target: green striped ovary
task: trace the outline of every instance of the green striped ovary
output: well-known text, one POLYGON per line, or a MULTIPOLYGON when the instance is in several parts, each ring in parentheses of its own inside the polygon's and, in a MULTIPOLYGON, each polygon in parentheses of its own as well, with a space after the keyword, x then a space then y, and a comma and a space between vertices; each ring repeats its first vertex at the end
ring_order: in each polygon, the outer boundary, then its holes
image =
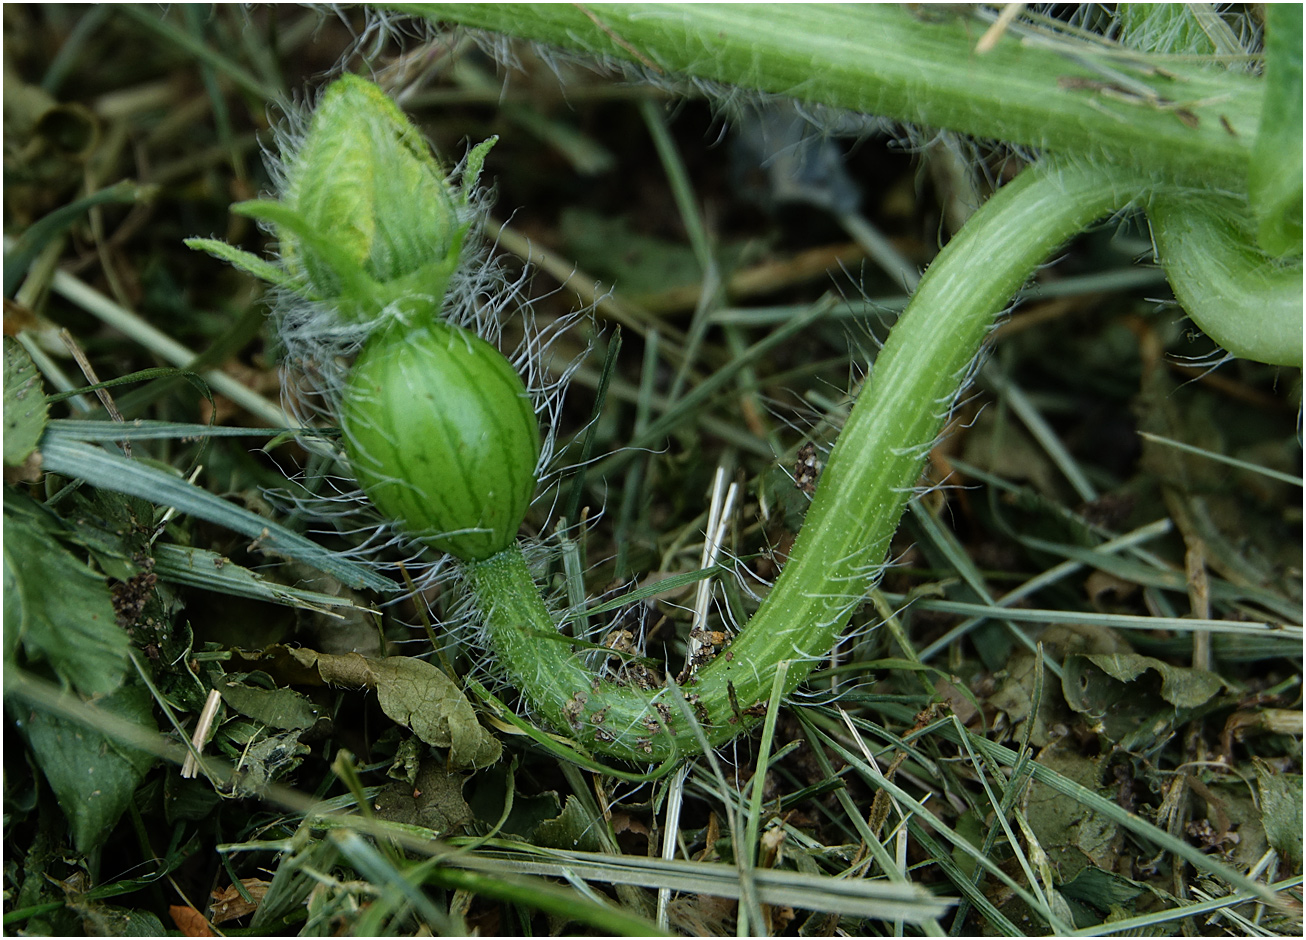
POLYGON ((341 416, 345 448, 358 483, 377 509, 408 535, 469 562, 487 558, 512 545, 534 492, 541 439, 530 395, 510 363, 495 347, 468 331, 440 320, 415 327, 395 324, 370 338, 355 364, 344 393, 341 416))

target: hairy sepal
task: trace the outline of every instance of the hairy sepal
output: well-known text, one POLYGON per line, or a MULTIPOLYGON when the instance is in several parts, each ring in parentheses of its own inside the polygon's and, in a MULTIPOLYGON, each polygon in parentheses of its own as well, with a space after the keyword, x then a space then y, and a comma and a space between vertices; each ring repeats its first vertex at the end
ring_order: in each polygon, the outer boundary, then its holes
POLYGON ((357 481, 373 504, 405 534, 466 561, 484 559, 504 550, 513 542, 535 490, 535 471, 540 451, 540 433, 530 396, 516 371, 497 349, 465 329, 438 320, 412 326, 393 326, 369 337, 350 374, 342 398, 341 422, 346 452, 357 481))

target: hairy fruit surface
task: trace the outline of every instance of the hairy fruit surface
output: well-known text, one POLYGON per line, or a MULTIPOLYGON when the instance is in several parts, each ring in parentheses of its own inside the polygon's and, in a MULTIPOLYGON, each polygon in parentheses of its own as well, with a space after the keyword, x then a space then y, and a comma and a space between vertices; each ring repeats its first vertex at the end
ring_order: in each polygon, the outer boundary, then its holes
POLYGON ((341 418, 345 447, 358 482, 379 511, 395 522, 403 532, 431 546, 468 561, 485 559, 512 545, 534 492, 541 439, 531 399, 515 369, 496 348, 468 331, 440 320, 422 326, 384 330, 368 341, 353 368, 344 393, 341 418))

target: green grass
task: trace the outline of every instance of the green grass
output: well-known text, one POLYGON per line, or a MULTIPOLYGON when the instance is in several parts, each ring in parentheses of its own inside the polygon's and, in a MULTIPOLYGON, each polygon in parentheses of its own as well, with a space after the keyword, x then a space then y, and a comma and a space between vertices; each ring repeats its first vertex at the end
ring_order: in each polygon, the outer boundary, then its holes
MULTIPOLYGON (((546 368, 557 378, 589 343, 559 415, 560 466, 557 513, 574 504, 589 525, 560 534, 540 504, 523 530, 542 542, 540 584, 594 650, 642 640, 605 658, 676 673, 685 661, 696 591, 709 584, 708 630, 747 621, 786 556, 809 500, 791 479, 807 442, 825 457, 905 296, 904 273, 925 269, 973 203, 944 144, 910 153, 874 134, 842 149, 863 198, 856 210, 769 204, 766 169, 741 163, 731 143, 752 120, 515 48, 523 68, 505 74, 460 33, 355 46, 344 21, 301 8, 6 7, 6 201, 6 372, 15 335, 52 400, 41 444, 44 475, 5 464, 5 931, 38 934, 163 932, 193 907, 223 934, 803 934, 1301 934, 1301 650, 1300 371, 1241 360, 1193 371, 1217 349, 1186 320, 1145 260, 1151 244, 1142 218, 1128 214, 1079 237, 1029 284, 925 464, 922 490, 892 542, 890 567, 823 668, 787 697, 784 669, 763 685, 756 729, 709 750, 688 696, 668 697, 693 760, 653 767, 590 754, 525 708, 480 645, 457 581, 407 597, 395 549, 357 555, 373 515, 344 505, 336 518, 309 514, 310 496, 330 496, 334 430, 294 437, 280 397, 277 341, 252 280, 181 244, 197 234, 263 253, 268 241, 228 205, 269 191, 259 152, 274 95, 311 96, 347 49, 352 70, 379 78, 451 163, 469 142, 500 135, 484 169, 499 196, 486 232, 510 268, 530 256, 532 315, 544 326, 590 304, 595 316, 559 337, 546 368), (700 576, 718 466, 739 486, 710 581, 700 576), (225 693, 196 778, 179 772, 210 689, 225 693), (429 696, 438 733, 404 710, 401 680, 429 696), (358 667, 365 657, 421 657, 429 666, 358 667), (213 891, 249 913, 219 923, 213 891), (127 422, 115 435, 95 385, 127 422), (64 328, 95 376, 67 355, 64 328), (295 485, 299 503, 267 495, 295 485)), ((6 391, 6 445, 35 400, 6 391)), ((1239 158, 1212 117, 1203 145, 1235 164, 1239 158)), ((1002 177, 1019 158, 987 149, 983 170, 1002 177)))

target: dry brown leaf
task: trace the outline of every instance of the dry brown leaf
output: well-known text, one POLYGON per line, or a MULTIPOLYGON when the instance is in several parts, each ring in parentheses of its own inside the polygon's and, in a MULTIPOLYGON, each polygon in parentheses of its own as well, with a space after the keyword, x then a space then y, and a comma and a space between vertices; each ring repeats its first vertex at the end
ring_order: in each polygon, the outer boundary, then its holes
POLYGON ((185 937, 214 937, 215 935, 204 915, 192 907, 184 905, 171 905, 168 910, 174 923, 185 937))
POLYGON ((649 826, 625 812, 618 811, 611 814, 611 821, 614 834, 619 834, 626 831, 630 831, 647 837, 650 833, 649 826))
POLYGON ((213 892, 213 901, 211 905, 212 921, 215 925, 243 917, 255 911, 266 893, 271 882, 255 878, 241 879, 241 884, 252 900, 247 902, 235 885, 213 892))

